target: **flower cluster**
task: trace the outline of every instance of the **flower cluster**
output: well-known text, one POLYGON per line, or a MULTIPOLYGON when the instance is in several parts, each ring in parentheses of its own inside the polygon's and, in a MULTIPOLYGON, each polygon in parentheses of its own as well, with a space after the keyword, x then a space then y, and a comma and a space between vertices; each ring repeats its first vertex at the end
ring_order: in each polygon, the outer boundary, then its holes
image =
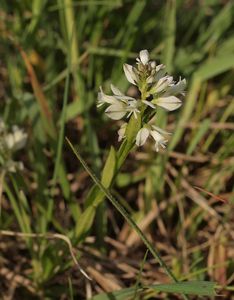
MULTIPOLYGON (((136 61, 136 67, 125 63, 123 67, 126 78, 132 84, 138 87, 141 94, 141 99, 137 99, 124 95, 118 88, 111 84, 111 88, 113 95, 106 95, 101 87, 98 96, 98 106, 102 106, 104 103, 108 105, 105 112, 108 117, 115 120, 119 120, 125 117, 128 118, 133 114, 136 119, 141 115, 141 120, 145 120, 144 116, 150 116, 150 120, 145 121, 141 124, 141 128, 136 136, 135 142, 137 146, 142 146, 146 141, 149 136, 151 136, 155 142, 155 150, 159 152, 159 146, 165 149, 167 141, 166 137, 169 133, 153 125, 150 125, 149 121, 156 115, 157 105, 168 111, 172 111, 178 109, 182 104, 181 97, 184 96, 184 92, 186 85, 186 80, 184 79, 177 82, 174 81, 172 76, 168 75, 163 64, 157 65, 155 61, 151 61, 147 50, 141 50, 136 61)), ((126 129, 128 123, 124 123, 118 131, 119 137, 119 141, 125 138, 126 129)))
POLYGON ((5 124, 1 118, 0 121, 0 165, 3 170, 11 172, 16 172, 16 169, 22 169, 23 167, 23 163, 21 162, 17 162, 13 160, 13 156, 15 152, 21 149, 25 146, 27 138, 27 134, 21 129, 16 126, 13 126, 11 131, 8 130, 5 124))

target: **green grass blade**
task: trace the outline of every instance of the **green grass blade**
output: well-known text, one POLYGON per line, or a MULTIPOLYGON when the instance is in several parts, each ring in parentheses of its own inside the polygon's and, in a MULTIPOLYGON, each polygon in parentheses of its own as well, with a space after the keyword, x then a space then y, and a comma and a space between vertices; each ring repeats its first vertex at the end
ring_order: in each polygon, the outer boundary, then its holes
POLYGON ((166 284, 152 285, 148 287, 152 289, 160 292, 175 293, 179 293, 191 295, 208 296, 212 297, 216 295, 215 288, 216 284, 215 282, 203 281, 192 281, 190 282, 183 282, 166 284))

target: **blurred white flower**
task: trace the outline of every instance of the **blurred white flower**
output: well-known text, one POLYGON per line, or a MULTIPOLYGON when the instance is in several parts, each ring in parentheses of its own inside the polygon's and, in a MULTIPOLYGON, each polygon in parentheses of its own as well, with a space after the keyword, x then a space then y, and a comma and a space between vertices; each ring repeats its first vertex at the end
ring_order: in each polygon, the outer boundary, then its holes
POLYGON ((11 150, 15 151, 19 150, 25 146, 27 138, 27 134, 21 129, 16 126, 13 126, 13 128, 12 132, 7 134, 4 139, 5 141, 5 143, 8 149, 11 150))
POLYGON ((155 149, 158 153, 160 145, 162 148, 166 148, 166 145, 168 141, 164 136, 165 135, 169 135, 170 133, 165 131, 154 125, 147 125, 139 130, 136 137, 136 145, 139 146, 143 146, 150 135, 154 140, 155 142, 155 149))
POLYGON ((16 170, 22 170, 23 168, 23 163, 19 161, 14 161, 13 158, 14 152, 15 152, 21 149, 25 146, 27 138, 27 135, 23 130, 16 126, 13 126, 12 130, 10 132, 7 128, 4 122, 0 118, 0 161, 1 169, 2 167, 5 171, 12 172, 16 172, 16 170))
POLYGON ((112 96, 107 95, 103 92, 101 88, 100 87, 100 91, 98 95, 98 105, 99 107, 106 103, 106 104, 110 104, 108 108, 105 111, 105 112, 109 118, 116 120, 122 119, 127 113, 127 117, 130 117, 133 113, 136 119, 137 118, 137 114, 140 113, 139 109, 139 101, 132 97, 127 96, 122 93, 118 88, 113 85, 111 85, 111 89, 114 95, 112 96))
POLYGON ((24 168, 24 166, 22 162, 15 161, 11 160, 8 160, 5 165, 4 167, 6 168, 4 169, 10 172, 14 173, 18 170, 21 170, 21 172, 24 168))

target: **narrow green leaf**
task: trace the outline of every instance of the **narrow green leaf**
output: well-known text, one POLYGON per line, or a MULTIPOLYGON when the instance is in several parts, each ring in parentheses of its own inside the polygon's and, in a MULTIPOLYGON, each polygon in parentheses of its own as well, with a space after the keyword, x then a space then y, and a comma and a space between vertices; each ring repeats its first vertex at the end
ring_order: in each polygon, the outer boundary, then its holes
POLYGON ((94 216, 95 216, 95 212, 96 210, 94 206, 89 206, 91 207, 86 208, 84 212, 81 214, 77 223, 76 230, 76 237, 78 237, 80 241, 81 240, 82 240, 85 235, 86 237, 87 231, 88 233, 90 229, 93 222, 94 216))
POLYGON ((110 185, 114 176, 116 168, 116 154, 115 149, 111 146, 106 162, 104 168, 103 167, 102 177, 101 181, 104 186, 108 188, 110 185))
POLYGON ((215 288, 216 283, 215 282, 203 281, 193 281, 189 282, 184 282, 165 284, 152 285, 148 288, 161 292, 174 293, 180 293, 192 295, 207 296, 214 296, 216 295, 215 288))
POLYGON ((209 79, 222 73, 234 67, 234 53, 227 55, 226 54, 222 55, 216 56, 208 60, 207 61, 206 63, 202 64, 200 68, 196 71, 195 75, 200 81, 204 81, 209 79))

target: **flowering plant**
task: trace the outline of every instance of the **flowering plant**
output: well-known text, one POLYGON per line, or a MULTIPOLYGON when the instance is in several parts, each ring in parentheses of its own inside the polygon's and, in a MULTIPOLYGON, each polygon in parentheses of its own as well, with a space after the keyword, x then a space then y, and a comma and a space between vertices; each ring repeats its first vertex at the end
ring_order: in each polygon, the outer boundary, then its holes
MULTIPOLYGON (((185 94, 184 90, 186 86, 186 81, 185 79, 175 82, 172 76, 168 75, 163 64, 157 65, 155 61, 151 61, 147 50, 141 50, 136 61, 136 67, 125 63, 123 67, 127 80, 138 88, 142 97, 138 99, 124 95, 118 88, 111 84, 111 88, 113 95, 106 95, 101 87, 98 96, 98 102, 97 106, 99 107, 105 104, 109 106, 105 110, 106 115, 113 120, 119 120, 124 118, 129 119, 133 114, 133 116, 138 124, 138 130, 135 135, 134 141, 137 146, 142 146, 146 141, 149 136, 151 136, 155 143, 155 150, 159 152, 159 146, 165 149, 167 141, 166 136, 170 134, 156 126, 151 124, 157 112, 157 106, 161 107, 168 111, 173 111, 179 108, 182 104, 181 98, 185 94)), ((129 122, 124 122, 118 132, 119 141, 126 138, 126 134, 129 122)))
MULTIPOLYGON (((76 233, 78 237, 82 237, 90 230, 98 207, 104 200, 106 196, 137 233, 145 244, 154 257, 158 260, 170 278, 177 282, 176 278, 161 258, 159 254, 154 248, 134 221, 119 201, 114 198, 110 192, 110 188, 113 186, 115 178, 128 155, 135 145, 142 146, 150 136, 153 138, 155 145, 155 151, 166 147, 168 132, 154 125, 153 122, 157 112, 157 107, 159 106, 169 111, 173 111, 181 106, 182 102, 180 98, 184 95, 184 91, 186 84, 185 79, 175 82, 172 76, 167 75, 164 64, 157 65, 155 61, 150 61, 148 50, 142 50, 139 54, 136 67, 126 64, 123 67, 127 80, 138 88, 141 96, 137 99, 123 94, 118 88, 111 84, 112 95, 105 94, 101 87, 99 93, 97 107, 106 105, 105 112, 108 117, 114 120, 125 120, 118 131, 119 141, 123 141, 117 151, 111 147, 104 165, 100 181, 92 171, 81 156, 68 139, 66 140, 74 153, 95 183, 87 197, 86 201, 89 205, 80 216, 79 219, 76 233)), ((183 299, 188 299, 185 295, 183 299)))

